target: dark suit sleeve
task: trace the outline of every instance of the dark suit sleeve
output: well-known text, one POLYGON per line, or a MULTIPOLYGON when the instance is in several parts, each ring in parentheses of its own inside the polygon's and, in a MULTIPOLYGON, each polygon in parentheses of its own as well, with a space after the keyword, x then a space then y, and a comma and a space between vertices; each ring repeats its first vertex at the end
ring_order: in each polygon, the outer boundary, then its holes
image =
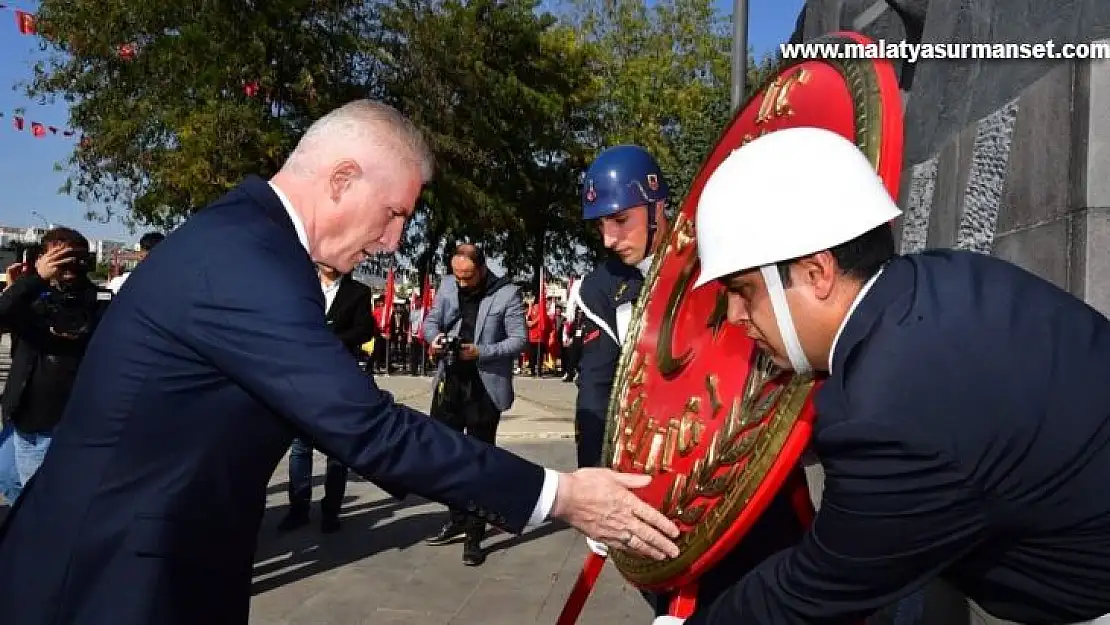
POLYGON ((371 293, 369 289, 361 288, 352 305, 350 326, 336 334, 340 341, 352 352, 357 352, 360 346, 374 338, 377 334, 376 322, 371 312, 371 293))
MULTIPOLYGON (((844 423, 822 433, 821 457, 826 473, 825 493, 814 526, 798 546, 784 551, 765 561, 712 604, 686 621, 688 625, 732 625, 744 622, 768 625, 852 624, 928 582, 981 542, 985 525, 983 497, 971 489, 945 452, 908 443, 914 437, 888 431, 888 427, 864 421, 844 423)), ((916 416, 908 412, 903 418, 911 422, 916 416)))
POLYGON ((371 481, 397 486, 433 500, 475 513, 490 522, 517 533, 525 527, 537 503, 544 480, 543 469, 508 452, 453 431, 422 414, 397 403, 360 370, 356 360, 326 326, 322 297, 307 268, 274 253, 252 249, 250 254, 239 253, 234 263, 208 258, 197 274, 195 296, 181 337, 194 350, 272 410, 312 438, 319 447, 371 481))
POLYGON ((580 305, 585 313, 584 320, 582 349, 579 364, 579 379, 576 403, 576 434, 578 453, 578 463, 580 467, 594 467, 600 465, 609 401, 621 350, 620 346, 610 334, 615 324, 615 314, 608 295, 592 280, 583 281, 580 293, 580 305), (606 324, 607 330, 598 324, 597 319, 606 324))

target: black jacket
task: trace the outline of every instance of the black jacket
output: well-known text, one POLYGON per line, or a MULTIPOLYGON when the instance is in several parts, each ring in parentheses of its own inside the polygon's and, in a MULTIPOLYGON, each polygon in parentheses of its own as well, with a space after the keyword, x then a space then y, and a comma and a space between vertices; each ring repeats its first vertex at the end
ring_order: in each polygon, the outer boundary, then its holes
MULTIPOLYGON (((0 411, 5 421, 10 421, 23 431, 36 432, 49 430, 56 425, 71 391, 73 379, 86 350, 92 331, 88 332, 75 339, 59 337, 52 333, 41 309, 41 301, 52 290, 49 284, 33 272, 19 278, 0 295, 0 323, 12 336, 12 362, 0 403, 0 411), (47 357, 54 361, 52 369, 59 379, 50 383, 57 391, 46 404, 30 409, 26 404, 27 390, 40 366, 47 357)), ((90 282, 82 287, 88 291, 90 312, 96 322, 106 302, 98 303, 94 296, 99 290, 90 282)))
POLYGON ((576 404, 576 437, 579 467, 599 466, 609 400, 621 351, 622 340, 617 321, 617 309, 623 307, 630 311, 634 305, 644 282, 644 277, 637 268, 628 266, 617 260, 608 260, 585 276, 579 292, 579 309, 583 318, 583 343, 579 366, 578 393, 576 404))
POLYGON ((738 583, 712 607, 687 620, 687 625, 750 623, 773 625, 850 623, 941 576, 996 617, 1032 625, 1082 622, 1110 612, 1110 383, 1110 321, 1077 298, 1012 265, 988 256, 943 250, 893 260, 849 317, 834 351, 831 373, 816 397, 818 413, 812 444, 826 471, 825 495, 813 528, 799 546, 775 555, 738 583))
POLYGON ((348 350, 357 357, 361 357, 361 345, 378 336, 379 332, 371 310, 371 289, 348 275, 342 277, 334 300, 326 315, 328 325, 348 350))

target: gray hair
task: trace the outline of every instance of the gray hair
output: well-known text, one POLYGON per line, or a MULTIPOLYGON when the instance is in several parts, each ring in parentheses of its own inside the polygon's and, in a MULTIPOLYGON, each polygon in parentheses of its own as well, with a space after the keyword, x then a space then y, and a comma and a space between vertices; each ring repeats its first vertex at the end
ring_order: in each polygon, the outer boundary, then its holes
POLYGON ((300 140, 284 166, 302 175, 314 170, 321 165, 318 161, 327 151, 345 143, 363 146, 370 144, 387 153, 389 159, 399 159, 420 168, 423 183, 429 182, 434 172, 434 158, 428 145, 419 129, 395 108, 383 103, 365 99, 351 102, 331 111, 313 123, 300 140))

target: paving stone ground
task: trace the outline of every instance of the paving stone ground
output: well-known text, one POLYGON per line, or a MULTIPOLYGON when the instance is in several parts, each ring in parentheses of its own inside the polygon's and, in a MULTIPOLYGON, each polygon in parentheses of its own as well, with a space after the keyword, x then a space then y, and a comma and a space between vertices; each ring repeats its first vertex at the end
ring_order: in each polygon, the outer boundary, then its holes
MULTIPOLYGON (((322 535, 315 524, 287 535, 278 534, 274 528, 286 509, 286 464, 282 462, 272 481, 256 559, 251 625, 521 625, 531 623, 554 624, 587 553, 580 534, 559 524, 547 524, 521 536, 502 534, 487 539, 488 559, 481 567, 466 567, 461 560, 461 544, 430 548, 421 542, 447 520, 444 507, 413 497, 399 503, 368 482, 352 477, 349 481, 340 534, 322 535)), ((641 596, 608 564, 578 623, 582 625, 650 624, 652 616, 641 596)), ((572 469, 574 454, 572 441, 560 439, 509 443, 504 445, 525 457, 554 468, 572 469)), ((317 454, 315 500, 322 496, 323 458, 317 454)))
MULTIPOLYGON (((514 380, 516 399, 510 410, 503 414, 499 432, 499 440, 508 441, 522 439, 573 438, 573 418, 574 404, 577 391, 576 385, 562 382, 556 377, 536 378, 517 376, 514 380)), ((390 376, 377 376, 376 380, 380 387, 393 393, 397 400, 422 411, 427 411, 430 407, 433 388, 433 378, 429 376, 421 377, 395 374, 390 376)))

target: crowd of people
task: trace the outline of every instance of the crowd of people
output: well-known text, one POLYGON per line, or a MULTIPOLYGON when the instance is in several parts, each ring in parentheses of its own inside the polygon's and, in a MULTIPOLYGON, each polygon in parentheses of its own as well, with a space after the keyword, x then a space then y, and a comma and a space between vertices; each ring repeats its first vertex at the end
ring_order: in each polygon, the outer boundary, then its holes
MULTIPOLYGON (((514 374, 535 377, 559 376, 564 382, 575 382, 581 350, 585 318, 570 299, 578 291, 572 288, 577 280, 576 276, 571 276, 568 281, 571 286, 566 297, 548 296, 542 306, 534 295, 522 292, 527 332, 527 344, 521 350, 514 368, 514 374)), ((378 333, 365 346, 363 356, 375 374, 387 374, 405 373, 415 376, 429 374, 434 365, 429 346, 422 334, 424 315, 420 294, 414 292, 409 298, 396 300, 391 307, 387 307, 382 294, 374 295, 372 311, 378 333)))

